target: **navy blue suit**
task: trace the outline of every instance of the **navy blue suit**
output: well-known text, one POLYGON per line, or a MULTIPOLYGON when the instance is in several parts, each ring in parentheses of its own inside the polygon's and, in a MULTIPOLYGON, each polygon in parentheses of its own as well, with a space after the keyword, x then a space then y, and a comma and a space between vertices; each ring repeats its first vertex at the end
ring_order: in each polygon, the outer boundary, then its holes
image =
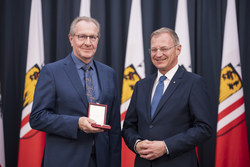
POLYGON ((135 163, 136 167, 196 167, 197 165, 197 159, 195 150, 195 146, 199 144, 209 137, 211 136, 212 131, 210 121, 210 111, 209 99, 204 81, 201 77, 193 73, 187 72, 180 67, 179 67, 163 95, 152 119, 151 118, 150 113, 151 97, 153 85, 156 78, 156 73, 144 79, 137 82, 132 97, 126 116, 124 123, 122 134, 127 145, 134 152, 134 145, 137 139, 160 140, 165 141, 169 151, 169 155, 166 154, 161 157, 151 161, 141 158, 137 153, 135 163))
POLYGON ((108 105, 107 112, 106 123, 112 126, 111 130, 105 132, 94 134, 88 134, 78 129, 78 121, 79 117, 88 115, 88 103, 83 86, 81 82, 74 63, 71 56, 67 56, 67 57, 57 62, 46 65, 41 71, 36 87, 32 110, 30 117, 30 124, 32 128, 46 132, 46 140, 44 156, 44 166, 49 167, 70 167, 88 167, 88 163, 90 158, 93 142, 95 143, 97 164, 98 167, 120 167, 121 137, 119 100, 117 95, 117 91, 115 73, 113 69, 99 62, 93 61, 97 71, 101 92, 100 93, 99 103, 108 105))

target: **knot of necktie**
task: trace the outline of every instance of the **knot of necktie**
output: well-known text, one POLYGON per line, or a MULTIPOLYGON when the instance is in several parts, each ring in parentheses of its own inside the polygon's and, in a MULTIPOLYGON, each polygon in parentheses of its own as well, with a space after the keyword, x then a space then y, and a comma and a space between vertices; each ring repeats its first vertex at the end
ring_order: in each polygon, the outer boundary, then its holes
POLYGON ((160 77, 159 82, 163 82, 167 77, 164 75, 160 77))
POLYGON ((85 65, 81 68, 85 71, 86 71, 90 69, 91 68, 90 65, 86 64, 88 65, 85 65))

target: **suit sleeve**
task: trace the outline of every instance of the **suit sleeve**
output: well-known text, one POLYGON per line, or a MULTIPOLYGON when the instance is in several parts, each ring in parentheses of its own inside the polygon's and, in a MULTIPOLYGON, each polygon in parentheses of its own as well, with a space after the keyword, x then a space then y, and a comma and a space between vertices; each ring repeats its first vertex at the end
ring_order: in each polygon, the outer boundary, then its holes
POLYGON ((77 138, 78 126, 78 122, 79 116, 74 116, 58 114, 56 112, 56 97, 57 99, 56 88, 54 78, 52 72, 50 71, 48 66, 45 66, 41 71, 39 77, 36 87, 35 92, 32 109, 29 120, 30 124, 30 126, 34 129, 35 129, 46 132, 46 133, 50 133, 65 137, 72 138, 77 138))
POLYGON ((206 86, 204 81, 202 78, 198 78, 194 83, 190 91, 189 104, 188 104, 190 112, 192 118, 192 122, 190 124, 190 128, 183 132, 177 134, 173 136, 166 139, 165 138, 165 142, 168 148, 170 155, 175 156, 176 156, 181 153, 194 149, 194 147, 202 142, 211 136, 212 132, 211 122, 210 115, 211 110, 210 109, 210 100, 208 95, 206 86))

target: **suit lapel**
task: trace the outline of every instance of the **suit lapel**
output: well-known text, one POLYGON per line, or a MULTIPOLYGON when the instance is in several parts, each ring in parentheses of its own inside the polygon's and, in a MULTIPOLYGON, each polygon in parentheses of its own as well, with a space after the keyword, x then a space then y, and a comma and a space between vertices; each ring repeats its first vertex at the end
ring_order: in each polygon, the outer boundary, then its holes
POLYGON ((107 81, 107 77, 105 80, 105 75, 106 77, 104 70, 100 67, 102 66, 98 65, 98 62, 94 61, 93 62, 94 64, 97 72, 98 80, 98 81, 100 85, 99 84, 100 89, 100 93, 99 102, 100 103, 102 104, 104 100, 103 97, 104 97, 103 95, 105 92, 105 88, 104 90, 105 84, 106 79, 107 81))
POLYGON ((157 73, 156 73, 152 75, 150 79, 149 77, 149 82, 147 82, 147 84, 144 89, 145 91, 146 99, 146 103, 144 104, 147 104, 147 117, 150 123, 151 121, 151 100, 153 85, 155 80, 157 76, 157 73))
POLYGON ((73 86, 74 87, 81 98, 86 108, 88 108, 88 101, 84 91, 85 89, 83 87, 77 71, 74 63, 71 57, 72 56, 69 56, 65 58, 65 62, 64 69, 71 82, 73 86))
POLYGON ((152 120, 153 121, 156 116, 161 110, 161 109, 163 106, 167 101, 178 86, 181 82, 182 76, 184 71, 179 67, 176 73, 172 79, 171 80, 169 84, 160 101, 158 105, 152 120))

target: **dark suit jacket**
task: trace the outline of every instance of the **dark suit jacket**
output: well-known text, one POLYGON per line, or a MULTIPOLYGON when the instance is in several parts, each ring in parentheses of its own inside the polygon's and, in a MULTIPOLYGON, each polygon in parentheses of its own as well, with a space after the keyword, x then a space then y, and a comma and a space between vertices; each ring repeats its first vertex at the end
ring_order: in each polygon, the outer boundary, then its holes
POLYGON ((152 161, 140 158, 137 154, 135 164, 136 167, 182 167, 193 167, 197 166, 197 159, 195 151, 195 146, 201 143, 211 135, 212 131, 210 124, 210 111, 209 99, 204 81, 201 77, 193 73, 187 72, 179 67, 162 97, 156 110, 155 114, 151 120, 150 112, 152 88, 157 75, 157 73, 137 82, 132 97, 126 116, 124 123, 122 134, 126 143, 131 150, 134 151, 134 145, 137 139, 160 140, 164 140, 169 150, 169 155, 165 155, 152 161))
POLYGON ((87 167, 91 154, 92 146, 94 141, 96 148, 97 167, 116 167, 120 166, 121 137, 119 99, 118 101, 116 82, 114 70, 100 62, 94 61, 96 68, 101 90, 100 99, 99 103, 108 105, 106 123, 112 126, 111 130, 102 133, 92 134, 88 134, 78 129, 78 121, 79 117, 88 115, 88 103, 86 95, 74 63, 71 56, 67 56, 67 57, 57 62, 46 65, 41 71, 36 87, 31 115, 30 116, 30 124, 32 128, 46 132, 46 142, 44 156, 44 166, 49 167, 87 167))

